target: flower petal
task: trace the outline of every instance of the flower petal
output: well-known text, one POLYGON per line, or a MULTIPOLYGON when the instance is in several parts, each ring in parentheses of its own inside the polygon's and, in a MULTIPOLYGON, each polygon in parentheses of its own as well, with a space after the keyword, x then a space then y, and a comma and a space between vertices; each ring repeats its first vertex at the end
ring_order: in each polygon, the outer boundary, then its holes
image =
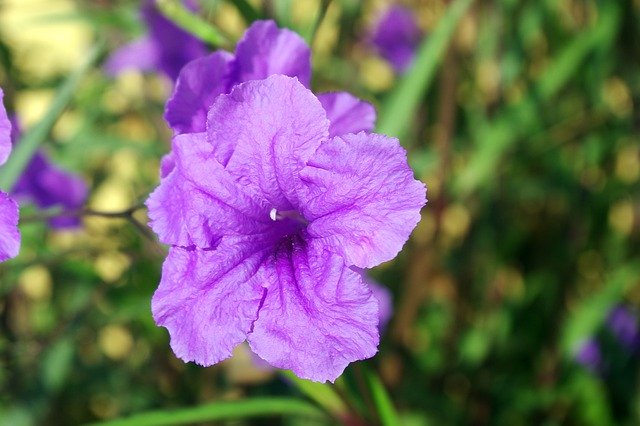
POLYGON ((159 60, 159 53, 157 45, 148 37, 144 37, 121 47, 112 53, 107 60, 104 66, 104 70, 106 74, 113 77, 130 70, 135 70, 143 72, 155 70, 158 66, 159 60))
POLYGON ((3 97, 4 95, 2 90, 0 87, 0 165, 4 164, 7 160, 11 151, 12 146, 11 139, 11 131, 12 127, 11 123, 8 118, 3 102, 3 97))
POLYGON ((375 126, 376 114, 374 107, 369 103, 359 99, 346 92, 338 92, 334 93, 324 93, 317 96, 326 112, 328 118, 330 122, 329 136, 332 137, 350 133, 357 133, 361 131, 372 132, 375 126))
MULTIPOLYGON (((154 42, 158 48, 158 67, 163 72, 173 81, 177 78, 182 67, 191 61, 207 54, 207 49, 204 43, 198 38, 178 26, 164 16, 158 8, 155 1, 146 1, 142 8, 142 18, 145 22, 148 28, 150 37, 154 42)), ((185 6, 193 11, 197 9, 197 5, 192 2, 182 2, 185 6)))
POLYGON ((218 51, 207 56, 189 62, 180 72, 173 94, 166 104, 165 119, 176 134, 201 132, 206 130, 207 112, 217 96, 227 91, 229 65, 234 56, 224 51, 218 51))
POLYGON ((396 139, 376 134, 359 133, 336 137, 322 144, 300 175, 306 187, 301 196, 301 213, 310 222, 307 229, 311 237, 321 239, 327 246, 343 256, 349 266, 371 267, 395 257, 420 219, 420 210, 426 202, 424 184, 414 179, 412 171, 407 163, 405 150, 401 147, 396 139))
POLYGON ((237 46, 236 51, 236 59, 233 64, 233 82, 239 83, 251 80, 260 80, 274 74, 280 74, 298 78, 302 84, 309 87, 311 72, 311 53, 307 44, 299 35, 288 29, 279 29, 273 21, 255 21, 247 30, 237 46))
POLYGON ((20 234, 17 225, 18 225, 19 213, 18 205, 5 193, 0 190, 0 262, 1 262, 14 257, 18 254, 20 245, 20 234))
POLYGON ((255 275, 267 254, 259 242, 249 239, 224 242, 215 250, 203 250, 172 247, 164 263, 161 282, 152 299, 152 310, 154 319, 159 326, 166 327, 171 337, 171 346, 176 356, 185 361, 192 361, 204 366, 212 365, 230 356, 234 347, 244 341, 256 318, 265 290, 256 282, 255 275))
POLYGON ((278 75, 274 75, 264 80, 252 81, 236 86, 231 94, 218 96, 208 115, 208 133, 210 143, 215 147, 217 158, 245 189, 250 194, 256 199, 264 200, 268 205, 279 210, 289 210, 297 206, 297 193, 300 183, 298 174, 323 140, 327 139, 329 123, 324 110, 315 96, 294 78, 278 75))
POLYGON ((248 335, 249 344, 255 353, 275 367, 292 370, 299 377, 322 382, 327 380, 334 381, 350 362, 371 357, 377 352, 378 330, 377 302, 371 292, 363 282, 360 274, 346 267, 340 257, 312 244, 307 245, 298 236, 282 243, 268 260, 264 262, 259 275, 269 286, 252 331, 248 335))
POLYGON ((150 225, 164 243, 186 247, 194 245, 201 248, 214 248, 223 235, 253 235, 278 232, 278 226, 274 226, 269 217, 269 209, 253 201, 235 181, 233 177, 219 164, 214 155, 213 147, 206 141, 204 133, 179 135, 174 138, 173 149, 173 156, 176 166, 147 200, 149 211, 150 225))

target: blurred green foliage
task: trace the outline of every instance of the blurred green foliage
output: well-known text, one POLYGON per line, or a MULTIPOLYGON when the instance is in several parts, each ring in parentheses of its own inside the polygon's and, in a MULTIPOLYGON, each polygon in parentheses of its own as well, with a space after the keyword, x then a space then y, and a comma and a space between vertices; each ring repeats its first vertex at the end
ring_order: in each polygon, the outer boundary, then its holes
MULTIPOLYGON (((112 419, 159 409, 170 411, 147 418, 165 419, 174 410, 206 405, 218 401, 249 401, 258 397, 283 397, 288 415, 235 421, 231 424, 332 424, 336 419, 373 425, 377 421, 410 425, 453 424, 630 424, 640 424, 637 356, 621 347, 603 325, 609 309, 619 303, 640 308, 640 3, 636 0, 493 0, 454 3, 459 13, 443 25, 443 16, 454 16, 445 0, 406 0, 427 33, 415 69, 396 77, 364 40, 384 1, 211 1, 204 1, 198 24, 206 22, 230 40, 236 40, 249 19, 272 17, 314 40, 314 90, 347 90, 377 105, 381 130, 401 137, 417 176, 427 184, 429 201, 420 224, 399 258, 371 272, 394 293, 395 313, 375 358, 348 368, 334 388, 297 383, 295 379, 255 368, 245 352, 218 366, 206 368, 181 363, 171 352, 166 331, 154 326, 149 302, 160 275, 164 249, 125 220, 87 216, 82 232, 62 233, 49 230, 32 207, 21 208, 23 245, 19 257, 0 266, 0 425, 71 424, 112 419), (599 338, 608 369, 594 374, 574 360, 581 343, 593 335, 599 338), (321 419, 311 403, 328 409, 328 420, 321 419)), ((84 175, 93 190, 89 205, 97 210, 120 211, 141 202, 157 183, 158 163, 171 138, 161 115, 171 84, 156 75, 129 74, 110 81, 97 66, 85 73, 66 110, 42 141, 57 162, 84 175)), ((28 116, 72 73, 46 63, 34 69, 36 50, 19 43, 22 35, 4 23, 20 8, 41 13, 21 20, 19 28, 26 33, 41 27, 53 35, 67 27, 82 26, 86 47, 104 39, 111 50, 145 31, 136 18, 138 2, 105 0, 89 2, 55 0, 71 7, 39 10, 36 2, 0 2, 0 79, 9 109, 28 116)), ((47 118, 36 115, 27 128, 47 118)), ((186 417, 195 423, 208 417, 186 417)), ((143 210, 134 217, 145 222, 143 210)))

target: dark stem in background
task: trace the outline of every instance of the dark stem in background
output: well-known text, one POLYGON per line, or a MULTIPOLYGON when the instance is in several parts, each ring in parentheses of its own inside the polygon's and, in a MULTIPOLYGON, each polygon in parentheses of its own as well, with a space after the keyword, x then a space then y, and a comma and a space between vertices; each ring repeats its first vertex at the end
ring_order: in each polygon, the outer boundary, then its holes
POLYGON ((140 231, 142 235, 151 240, 155 241, 154 235, 149 228, 134 217, 134 213, 139 210, 144 208, 144 205, 140 203, 121 211, 110 212, 94 210, 89 208, 67 211, 58 211, 50 213, 44 213, 28 216, 21 218, 21 223, 26 223, 43 221, 55 218, 64 217, 76 217, 89 216, 119 219, 125 219, 140 231))

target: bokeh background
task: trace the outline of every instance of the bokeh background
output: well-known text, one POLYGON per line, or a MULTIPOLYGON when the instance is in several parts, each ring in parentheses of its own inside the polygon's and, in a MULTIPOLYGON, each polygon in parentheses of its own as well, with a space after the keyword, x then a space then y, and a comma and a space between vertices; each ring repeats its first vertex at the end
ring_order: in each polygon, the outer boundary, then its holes
MULTIPOLYGON (((397 259, 373 270, 370 275, 392 291, 395 312, 383 335, 378 356, 362 364, 381 377, 404 425, 457 424, 577 424, 581 425, 640 424, 639 357, 637 312, 640 300, 640 0, 476 0, 460 20, 456 32, 433 63, 435 73, 401 122, 386 126, 399 135, 417 177, 427 184, 429 200, 417 229, 397 259)), ((165 249, 126 219, 86 216, 79 231, 52 231, 34 206, 21 206, 23 243, 19 257, 0 266, 0 425, 63 425, 108 420, 156 409, 172 409, 263 396, 309 397, 287 377, 255 364, 243 346, 232 359, 208 369, 182 363, 171 352, 166 331, 155 326, 150 314, 150 298, 158 282, 165 249)), ((169 149, 170 133, 161 116, 173 83, 159 73, 130 71, 113 78, 106 75, 100 63, 109 53, 146 32, 136 1, 0 0, 0 85, 5 91, 5 103, 27 130, 44 118, 60 85, 101 39, 107 46, 96 64, 86 73, 43 145, 55 163, 83 176, 90 188, 88 208, 117 213, 139 204, 157 184, 159 159, 169 149)), ((313 90, 347 90, 375 104, 383 118, 402 97, 394 96, 403 82, 419 74, 399 74, 372 48, 367 36, 390 2, 374 0, 294 1, 248 2, 260 13, 300 32, 308 31, 322 8, 328 6, 313 40, 313 90)), ((236 41, 248 24, 237 1, 202 0, 199 16, 236 41)), ((397 1, 412 10, 428 43, 452 2, 443 0, 397 1)), ((377 418, 368 409, 358 372, 350 367, 337 387, 360 414, 351 424, 375 424, 377 418)), ((231 424, 332 424, 336 420, 283 416, 231 424)), ((144 208, 132 217, 145 224, 144 208)))

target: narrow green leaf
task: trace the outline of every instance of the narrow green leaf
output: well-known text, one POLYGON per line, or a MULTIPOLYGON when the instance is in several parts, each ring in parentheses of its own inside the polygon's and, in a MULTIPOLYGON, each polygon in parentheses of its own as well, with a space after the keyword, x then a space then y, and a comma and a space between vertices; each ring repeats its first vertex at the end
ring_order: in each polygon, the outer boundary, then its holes
POLYGON ((334 416, 341 416, 348 412, 348 408, 341 398, 329 384, 314 382, 299 378, 293 373, 287 370, 282 370, 281 373, 284 377, 304 394, 334 416))
POLYGON ((61 86, 48 110, 42 119, 34 126, 26 132, 14 149, 8 161, 0 170, 0 187, 9 193, 19 177, 39 147, 47 137, 57 120, 71 100, 78 86, 88 72, 101 56, 105 48, 105 44, 99 41, 89 52, 84 60, 78 67, 66 80, 61 86))
POLYGON ((449 8, 439 22, 433 33, 425 37, 419 48, 413 65, 409 70, 400 80, 397 86, 382 105, 377 128, 377 132, 402 139, 415 110, 434 78, 437 69, 440 64, 457 26, 474 0, 454 0, 449 8))
POLYGON ((243 17, 243 18, 247 24, 251 24, 252 22, 263 18, 262 14, 255 9, 247 0, 229 0, 229 2, 237 8, 239 12, 243 17))
POLYGON ((161 410, 138 414, 127 418, 95 423, 91 424, 95 426, 151 426, 174 425, 256 417, 275 416, 286 416, 323 417, 323 412, 316 407, 306 402, 288 398, 255 398, 246 400, 218 402, 189 408, 173 410, 161 410))
POLYGON ((324 18, 331 3, 331 0, 321 0, 320 6, 316 13, 312 22, 302 35, 305 40, 307 44, 311 45, 316 33, 324 18))
POLYGON ((396 426, 400 424, 398 416, 392 401, 378 375, 363 366, 363 370, 365 374, 366 381, 374 401, 381 422, 383 426, 396 426))
POLYGON ((204 41, 211 44, 216 47, 230 47, 231 43, 229 39, 220 31, 211 24, 188 10, 180 1, 174 0, 156 0, 156 3, 162 14, 184 30, 189 32, 204 41))

